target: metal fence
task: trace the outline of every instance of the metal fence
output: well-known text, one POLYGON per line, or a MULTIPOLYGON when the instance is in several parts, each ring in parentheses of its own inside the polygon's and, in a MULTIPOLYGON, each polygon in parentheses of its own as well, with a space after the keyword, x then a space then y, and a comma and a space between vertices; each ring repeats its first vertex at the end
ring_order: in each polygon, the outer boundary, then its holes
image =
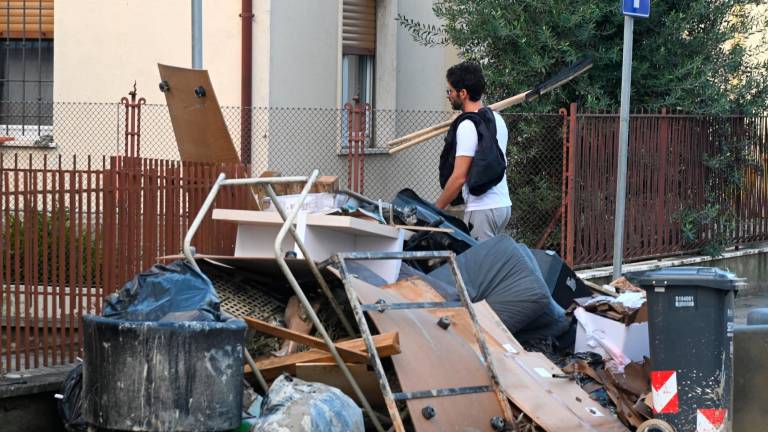
MULTIPOLYGON (((0 154, 0 201, 2 205, 0 233, 0 365, 2 370, 20 370, 73 362, 78 354, 82 336, 78 331, 82 316, 88 313, 100 313, 104 297, 118 289, 136 274, 147 269, 161 257, 179 254, 183 236, 219 173, 224 172, 231 178, 249 176, 248 168, 241 165, 213 165, 121 157, 103 158, 50 158, 45 156, 34 164, 32 158, 6 157, 0 154)), ((235 225, 215 222, 207 218, 192 242, 201 253, 232 255, 234 246, 235 225)), ((250 191, 235 186, 218 195, 215 205, 224 208, 249 208, 250 191)))
MULTIPOLYGON (((128 117, 124 104, 54 103, 50 108, 54 125, 34 127, 27 125, 22 129, 0 127, 0 138, 3 134, 15 140, 0 146, 0 151, 8 156, 16 154, 32 158, 33 166, 41 166, 44 154, 51 160, 61 154, 65 168, 73 155, 97 157, 133 154, 125 141, 135 139, 142 159, 180 160, 167 106, 161 105, 142 105, 138 121, 128 117)), ((354 179, 349 150, 349 111, 341 109, 302 108, 252 108, 250 112, 252 160, 253 172, 275 171, 285 175, 305 175, 317 167, 323 175, 337 175, 342 185, 352 184, 354 179)), ((535 245, 559 210, 563 135, 563 114, 525 114, 503 113, 509 129, 508 178, 513 204, 513 218, 508 230, 516 239, 535 245)), ((409 187, 428 200, 435 200, 439 194, 437 167, 442 144, 441 136, 394 155, 387 154, 386 143, 395 138, 449 119, 452 113, 441 111, 392 111, 374 110, 369 112, 365 131, 364 160, 361 189, 372 198, 390 201, 399 190, 409 187)), ((242 128, 240 107, 222 107, 222 112, 235 147, 240 153, 242 128)), ((556 226, 542 245, 558 250, 560 237, 556 226)), ((6 110, 22 110, 21 104, 11 104, 6 110)))
MULTIPOLYGON (((348 111, 329 109, 252 109, 253 164, 232 166, 181 163, 166 106, 142 105, 140 122, 127 115, 123 104, 55 103, 51 107, 53 126, 0 129, 11 140, 0 147, 0 325, 0 364, 3 370, 19 370, 72 362, 78 354, 81 339, 78 330, 83 313, 99 313, 103 298, 162 256, 179 253, 183 235, 218 173, 224 171, 231 177, 251 176, 271 169, 286 175, 305 175, 317 167, 326 175, 338 175, 342 186, 350 180, 347 127, 348 111), (142 159, 116 156, 126 152, 141 155, 142 159)), ((535 242, 560 208, 563 120, 561 115, 506 114, 510 131, 509 180, 515 216, 508 229, 519 239, 535 242)), ((429 200, 438 197, 437 166, 442 143, 438 138, 392 156, 384 148, 388 140, 450 118, 450 112, 372 111, 366 129, 363 187, 367 196, 389 200, 402 188, 412 188, 429 200)), ((207 220, 193 242, 201 253, 232 254, 235 227, 207 220)), ((240 108, 222 109, 236 149, 240 147, 240 108)), ((218 197, 218 207, 247 208, 247 192, 236 190, 218 197)), ((551 234, 550 245, 556 249, 559 236, 551 234)))
MULTIPOLYGON (((640 113, 631 116, 629 142, 624 251, 623 256, 628 260, 670 255, 697 250, 712 239, 722 239, 726 246, 768 239, 768 184, 765 173, 768 168, 768 117, 670 115, 663 112, 659 114, 640 113), (698 212, 708 207, 717 206, 732 211, 733 223, 708 223, 689 239, 684 238, 681 214, 686 210, 698 212), (712 168, 735 157, 744 158, 745 166, 726 174, 712 168), (720 175, 733 175, 739 187, 730 190, 723 186, 720 175)), ((579 267, 610 263, 612 258, 618 145, 619 117, 617 113, 579 113, 573 104, 570 110, 567 146, 563 174, 563 211, 562 254, 568 263, 579 267)))

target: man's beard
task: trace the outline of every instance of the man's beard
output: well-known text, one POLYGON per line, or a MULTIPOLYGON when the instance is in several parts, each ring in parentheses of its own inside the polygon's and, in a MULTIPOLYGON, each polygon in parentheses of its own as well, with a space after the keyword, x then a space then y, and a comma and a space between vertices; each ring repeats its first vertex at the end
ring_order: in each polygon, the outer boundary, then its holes
POLYGON ((451 105, 454 110, 464 111, 463 110, 463 104, 461 100, 457 99, 453 99, 452 101, 451 99, 451 105))

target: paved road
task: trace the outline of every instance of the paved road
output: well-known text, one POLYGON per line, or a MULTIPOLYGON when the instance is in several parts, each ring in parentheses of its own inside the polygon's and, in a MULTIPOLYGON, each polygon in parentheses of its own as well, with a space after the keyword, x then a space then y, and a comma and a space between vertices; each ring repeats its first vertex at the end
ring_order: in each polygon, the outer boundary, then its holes
POLYGON ((746 318, 749 311, 755 308, 768 308, 768 294, 760 294, 756 295, 744 296, 737 295, 735 302, 735 324, 746 324, 746 318))

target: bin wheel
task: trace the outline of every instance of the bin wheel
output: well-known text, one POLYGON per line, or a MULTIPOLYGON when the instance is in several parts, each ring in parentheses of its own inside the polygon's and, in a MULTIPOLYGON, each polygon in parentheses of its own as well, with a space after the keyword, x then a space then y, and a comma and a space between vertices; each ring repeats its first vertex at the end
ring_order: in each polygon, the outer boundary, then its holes
POLYGON ((674 428, 666 422, 656 419, 651 419, 642 423, 636 430, 636 432, 675 432, 674 428))

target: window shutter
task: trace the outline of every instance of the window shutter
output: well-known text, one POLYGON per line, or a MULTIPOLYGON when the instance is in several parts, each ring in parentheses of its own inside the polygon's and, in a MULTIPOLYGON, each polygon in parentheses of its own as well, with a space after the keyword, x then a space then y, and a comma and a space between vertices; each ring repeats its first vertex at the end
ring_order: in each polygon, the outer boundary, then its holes
POLYGON ((6 38, 53 39, 54 0, 49 0, 45 1, 0 1, 0 37, 6 38))
POLYGON ((375 51, 376 27, 376 4, 375 0, 343 0, 342 39, 343 54, 369 55, 374 55, 375 51))

